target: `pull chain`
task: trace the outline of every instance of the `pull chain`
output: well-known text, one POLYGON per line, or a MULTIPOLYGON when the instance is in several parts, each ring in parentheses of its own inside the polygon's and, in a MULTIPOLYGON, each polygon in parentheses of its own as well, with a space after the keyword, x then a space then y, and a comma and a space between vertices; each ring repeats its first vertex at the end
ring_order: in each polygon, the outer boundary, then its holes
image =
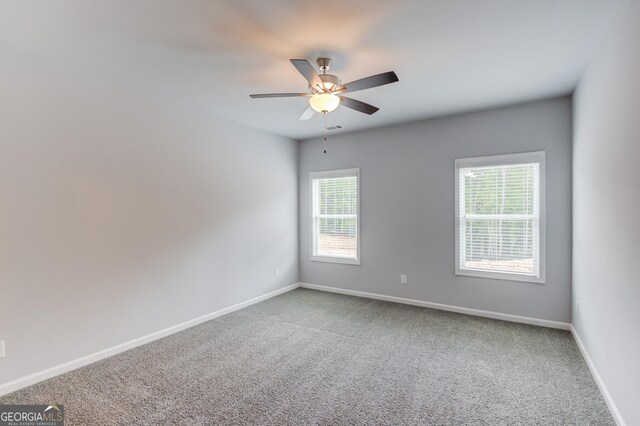
POLYGON ((324 131, 323 129, 324 137, 324 154, 328 153, 327 152, 326 150, 327 138, 327 117, 326 119, 327 113, 325 112, 323 113, 324 117, 324 131))

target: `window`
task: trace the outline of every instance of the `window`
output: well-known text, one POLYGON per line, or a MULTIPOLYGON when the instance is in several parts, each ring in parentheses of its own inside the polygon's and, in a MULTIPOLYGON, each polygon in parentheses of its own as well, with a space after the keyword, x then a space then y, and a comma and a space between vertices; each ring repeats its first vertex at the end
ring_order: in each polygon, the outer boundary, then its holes
POLYGON ((544 258, 544 152, 527 153, 455 160, 456 178, 456 274, 492 278, 543 283, 545 279, 544 258))
POLYGON ((360 264, 359 221, 359 169, 340 170, 310 173, 312 222, 311 255, 311 260, 342 263, 360 264))

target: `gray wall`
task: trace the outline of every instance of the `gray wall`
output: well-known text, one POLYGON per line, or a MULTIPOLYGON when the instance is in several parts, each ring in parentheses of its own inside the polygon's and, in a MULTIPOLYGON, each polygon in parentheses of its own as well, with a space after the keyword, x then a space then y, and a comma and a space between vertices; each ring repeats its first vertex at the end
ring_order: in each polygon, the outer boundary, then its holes
POLYGON ((300 247, 301 281, 316 284, 557 321, 570 322, 571 272, 571 102, 569 98, 558 99, 360 132, 329 136, 327 154, 323 155, 321 139, 301 142, 300 155, 300 247), (547 284, 539 284, 458 276, 454 275, 454 159, 468 157, 533 151, 546 150, 547 167, 547 284), (361 226, 362 262, 360 266, 309 261, 310 220, 308 176, 310 171, 361 167, 361 226), (399 274, 408 274, 408 286, 400 285, 399 274))
POLYGON ((297 200, 297 142, 193 111, 182 110, 139 95, 134 87, 107 84, 86 74, 3 52, 0 81, 0 340, 6 340, 6 358, 0 360, 0 384, 160 330, 283 287, 298 281, 297 200), (281 275, 275 278, 274 267, 281 267, 281 275))
POLYGON ((573 266, 574 300, 573 323, 614 402, 628 425, 640 425, 640 292, 638 269, 640 261, 640 27, 640 3, 634 1, 629 5, 623 4, 609 34, 580 82, 574 97, 574 149, 573 197, 574 207, 573 236, 574 260, 573 266), (575 310, 576 302, 580 303, 579 310, 575 310))

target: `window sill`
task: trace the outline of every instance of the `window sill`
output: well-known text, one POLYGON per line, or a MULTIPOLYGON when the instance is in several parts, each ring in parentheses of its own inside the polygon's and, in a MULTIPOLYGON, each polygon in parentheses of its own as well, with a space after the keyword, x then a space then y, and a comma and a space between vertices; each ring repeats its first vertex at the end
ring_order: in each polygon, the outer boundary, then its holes
POLYGON ((333 263, 353 265, 360 265, 360 259, 353 259, 334 257, 312 256, 311 255, 310 260, 313 261, 329 263, 333 263))
POLYGON ((463 276, 468 276, 480 278, 494 279, 541 284, 545 284, 546 282, 544 275, 539 277, 531 275, 519 274, 504 272, 497 272, 480 270, 466 269, 457 269, 454 275, 463 276))

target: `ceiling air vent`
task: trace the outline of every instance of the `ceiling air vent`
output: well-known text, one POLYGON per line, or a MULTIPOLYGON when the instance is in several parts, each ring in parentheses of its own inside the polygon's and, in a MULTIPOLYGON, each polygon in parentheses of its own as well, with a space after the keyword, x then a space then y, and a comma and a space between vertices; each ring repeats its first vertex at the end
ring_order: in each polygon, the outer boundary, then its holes
POLYGON ((336 126, 329 127, 325 130, 329 130, 330 131, 342 129, 342 126, 338 125, 336 126))

